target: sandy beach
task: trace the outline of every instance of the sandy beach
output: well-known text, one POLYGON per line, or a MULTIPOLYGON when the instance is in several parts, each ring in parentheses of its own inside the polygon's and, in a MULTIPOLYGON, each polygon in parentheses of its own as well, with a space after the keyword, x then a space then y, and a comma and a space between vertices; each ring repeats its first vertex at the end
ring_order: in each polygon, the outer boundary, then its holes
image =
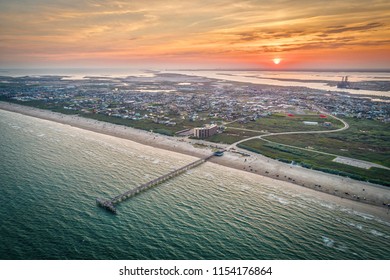
MULTIPOLYGON (((297 188, 304 190, 316 196, 324 196, 334 201, 342 201, 353 208, 358 204, 354 201, 365 202, 360 204, 359 208, 389 219, 389 207, 386 205, 390 203, 390 188, 369 183, 329 174, 296 166, 289 165, 245 150, 236 149, 235 151, 228 151, 221 157, 214 157, 210 161, 214 163, 259 175, 259 179, 269 181, 269 178, 287 182, 282 184, 282 186, 297 188), (245 156, 239 153, 245 153, 245 156)), ((23 114, 76 127, 133 141, 138 143, 192 156, 197 157, 204 157, 211 154, 213 148, 218 147, 223 148, 228 147, 220 144, 211 143, 200 140, 186 139, 178 137, 171 137, 118 125, 102 122, 73 115, 65 115, 45 110, 8 103, 4 102, 0 102, 0 109, 23 114)))

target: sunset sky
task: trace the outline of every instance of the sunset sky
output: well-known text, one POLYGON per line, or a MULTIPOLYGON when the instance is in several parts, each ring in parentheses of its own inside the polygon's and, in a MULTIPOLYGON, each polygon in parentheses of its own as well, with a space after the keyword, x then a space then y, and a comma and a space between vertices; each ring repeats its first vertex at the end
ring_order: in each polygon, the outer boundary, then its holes
POLYGON ((325 1, 311 0, 294 1, 274 0, 214 0, 187 1, 179 0, 109 1, 56 0, 0 0, 0 68, 15 67, 103 67, 156 68, 237 68, 286 69, 390 69, 390 1, 329 0, 325 1))

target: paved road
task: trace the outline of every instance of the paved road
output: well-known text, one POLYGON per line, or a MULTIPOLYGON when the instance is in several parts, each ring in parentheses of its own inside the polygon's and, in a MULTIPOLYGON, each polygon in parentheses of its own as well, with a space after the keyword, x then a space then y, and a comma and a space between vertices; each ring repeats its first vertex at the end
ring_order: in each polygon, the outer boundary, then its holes
MULTIPOLYGON (((255 136, 238 141, 230 145, 228 148, 232 148, 237 146, 239 144, 248 140, 255 139, 260 139, 264 140, 268 142, 273 142, 262 138, 265 137, 279 135, 284 135, 305 134, 313 134, 330 133, 339 132, 345 130, 349 128, 349 124, 343 120, 334 116, 330 115, 329 116, 340 121, 344 124, 344 125, 345 126, 339 129, 331 130, 311 131, 294 131, 290 132, 270 133, 264 134, 264 132, 258 131, 256 132, 262 133, 262 135, 255 136)), ((300 149, 304 149, 306 148, 301 148, 293 146, 289 146, 300 149)), ((306 150, 312 151, 313 150, 307 149, 306 150)), ((248 130, 250 131, 254 131, 256 130, 248 130)))
MULTIPOLYGON (((360 163, 368 165, 375 167, 382 168, 390 170, 390 168, 377 164, 365 161, 345 157, 330 153, 304 148, 294 146, 275 142, 269 140, 264 138, 265 137, 279 135, 285 135, 308 134, 312 134, 333 133, 343 131, 349 129, 349 124, 345 121, 332 115, 328 115, 337 120, 338 120, 344 124, 343 128, 332 130, 308 131, 296 131, 290 132, 270 133, 264 134, 264 132, 258 131, 256 132, 262 133, 262 135, 255 136, 244 139, 236 142, 227 147, 227 150, 233 148, 237 149, 237 145, 243 142, 253 139, 260 139, 269 143, 272 143, 296 149, 327 155, 334 156, 348 161, 360 163)), ((257 131, 253 130, 247 130, 249 131, 257 131)), ((241 130, 245 130, 247 129, 239 129, 241 130)))

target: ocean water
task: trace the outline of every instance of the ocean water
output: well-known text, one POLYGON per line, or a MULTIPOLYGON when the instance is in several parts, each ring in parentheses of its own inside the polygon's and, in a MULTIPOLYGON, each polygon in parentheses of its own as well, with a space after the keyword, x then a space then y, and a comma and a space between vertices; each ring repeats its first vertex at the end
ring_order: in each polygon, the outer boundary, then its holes
POLYGON ((283 188, 280 182, 264 183, 262 177, 209 163, 205 164, 122 203, 117 207, 119 215, 114 215, 95 205, 96 197, 109 198, 192 161, 192 157, 144 146, 129 141, 95 133, 64 125, 0 110, 0 259, 232 259, 390 259, 390 223, 379 218, 293 189, 283 188))

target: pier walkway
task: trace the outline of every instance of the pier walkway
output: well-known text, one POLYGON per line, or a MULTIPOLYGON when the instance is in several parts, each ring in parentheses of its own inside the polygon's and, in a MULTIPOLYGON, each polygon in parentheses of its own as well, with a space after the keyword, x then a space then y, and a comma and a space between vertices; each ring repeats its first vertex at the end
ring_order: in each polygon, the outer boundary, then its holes
MULTIPOLYGON (((163 182, 168 180, 181 174, 188 170, 198 166, 205 162, 217 154, 215 152, 209 156, 195 161, 189 164, 168 173, 150 181, 139 186, 135 188, 118 195, 111 199, 104 199, 98 198, 96 201, 97 205, 106 209, 112 212, 112 213, 116 213, 116 209, 115 205, 140 193, 163 182)), ((218 153, 223 153, 222 151, 218 153)))

